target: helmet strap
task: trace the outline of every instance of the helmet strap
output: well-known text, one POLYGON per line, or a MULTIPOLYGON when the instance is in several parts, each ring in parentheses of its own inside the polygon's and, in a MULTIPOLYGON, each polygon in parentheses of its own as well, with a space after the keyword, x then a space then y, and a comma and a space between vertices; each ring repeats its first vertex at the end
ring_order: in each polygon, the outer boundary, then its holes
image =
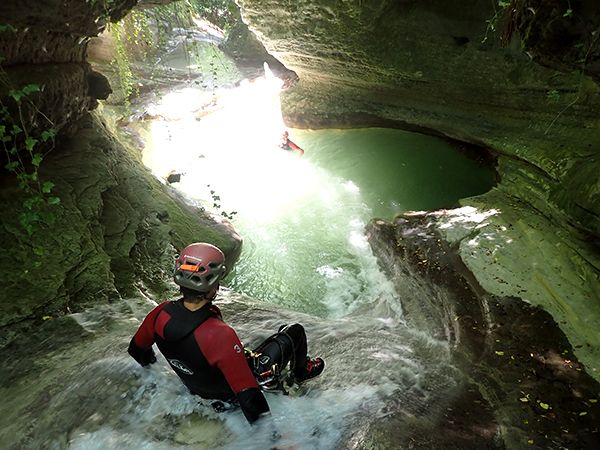
POLYGON ((205 299, 211 301, 215 299, 218 291, 219 289, 219 285, 217 284, 214 288, 205 295, 205 299))

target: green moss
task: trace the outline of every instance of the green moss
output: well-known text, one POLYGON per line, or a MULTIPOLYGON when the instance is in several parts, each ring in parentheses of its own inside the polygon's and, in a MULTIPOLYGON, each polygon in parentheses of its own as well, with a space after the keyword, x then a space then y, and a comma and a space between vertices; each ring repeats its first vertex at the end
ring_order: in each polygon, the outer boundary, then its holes
POLYGON ((6 282, 0 309, 0 326, 14 324, 23 320, 75 310, 88 303, 104 302, 134 293, 139 286, 159 294, 169 289, 168 280, 177 249, 196 241, 208 241, 220 246, 232 262, 239 257, 241 241, 232 228, 225 223, 217 223, 200 210, 169 194, 169 190, 146 170, 137 156, 133 156, 106 129, 97 117, 89 116, 79 122, 80 130, 50 155, 42 171, 42 177, 51 177, 55 182, 55 192, 63 200, 56 208, 56 221, 41 228, 29 237, 16 221, 21 194, 16 187, 7 186, 0 191, 0 204, 5 215, 0 242, 8 257, 0 259, 0 269, 6 282), (37 255, 32 251, 36 246, 45 250, 37 255))

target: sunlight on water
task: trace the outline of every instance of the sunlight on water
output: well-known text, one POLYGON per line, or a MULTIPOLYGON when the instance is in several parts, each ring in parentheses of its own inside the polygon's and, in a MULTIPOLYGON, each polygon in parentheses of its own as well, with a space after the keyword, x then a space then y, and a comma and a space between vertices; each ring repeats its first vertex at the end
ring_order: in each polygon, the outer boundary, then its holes
POLYGON ((244 239, 243 254, 226 284, 253 297, 302 311, 338 317, 381 296, 394 296, 393 287, 382 277, 364 236, 363 229, 373 212, 366 204, 359 187, 350 180, 340 178, 313 164, 308 157, 301 158, 278 147, 284 127, 279 104, 280 80, 271 76, 267 70, 267 76, 216 95, 214 112, 204 117, 193 116, 204 94, 189 88, 173 92, 152 108, 152 115, 164 118, 151 123, 151 137, 144 152, 144 161, 156 175, 163 178, 171 171, 185 174, 174 187, 211 208, 233 215, 233 223, 244 239))

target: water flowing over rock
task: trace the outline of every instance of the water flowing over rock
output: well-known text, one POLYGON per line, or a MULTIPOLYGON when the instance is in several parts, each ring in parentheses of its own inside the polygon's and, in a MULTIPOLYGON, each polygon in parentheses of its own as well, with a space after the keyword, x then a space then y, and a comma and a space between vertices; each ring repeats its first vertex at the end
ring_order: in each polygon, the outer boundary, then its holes
MULTIPOLYGON (((598 48, 599 6, 585 1, 573 11, 583 24, 570 30, 578 36, 561 48, 555 41, 553 51, 573 52, 572 44, 587 49, 585 74, 581 74, 582 63, 549 64, 557 55, 544 54, 551 46, 544 43, 543 24, 536 21, 537 35, 522 36, 516 30, 505 47, 490 27, 490 21, 498 19, 492 3, 482 2, 348 1, 332 6, 323 1, 282 2, 266 0, 240 0, 243 18, 267 49, 299 76, 299 82, 283 94, 283 105, 290 124, 301 126, 361 126, 377 124, 412 129, 418 127, 490 149, 497 155, 498 185, 490 193, 462 204, 499 210, 503 227, 518 222, 522 233, 507 235, 512 247, 530 255, 528 264, 541 267, 549 265, 541 247, 572 249, 574 262, 561 267, 568 279, 581 279, 585 288, 574 287, 567 300, 558 300, 554 293, 556 279, 535 277, 529 287, 537 292, 534 303, 548 309, 570 337, 577 339, 578 351, 595 377, 600 377, 600 361, 596 351, 598 336, 590 322, 583 330, 567 311, 571 306, 556 304, 574 302, 595 318, 598 314, 600 294, 598 247, 600 232, 600 91, 597 74, 598 48), (518 39, 528 39, 533 48, 528 54, 518 39)), ((503 258, 493 266, 473 267, 478 278, 491 278, 478 272, 498 271, 498 276, 521 271, 520 258, 503 258)), ((568 26, 570 18, 556 15, 554 25, 568 26)), ((551 2, 543 13, 547 21, 549 10, 558 11, 556 2, 551 2)), ((513 289, 512 294, 525 298, 513 289)))
MULTIPOLYGON (((237 0, 244 22, 271 55, 293 72, 282 100, 287 124, 299 127, 355 127, 376 125, 424 131, 474 145, 496 156, 499 183, 489 193, 461 201, 462 209, 402 215, 391 221, 374 220, 367 228, 371 245, 400 294, 407 321, 414 328, 447 344, 460 376, 435 373, 431 396, 413 397, 414 403, 405 405, 408 396, 389 400, 376 418, 364 417, 342 439, 346 448, 594 448, 598 447, 600 350, 600 176, 600 4, 594 0, 571 1, 547 0, 499 2, 472 0, 369 0, 237 0)), ((13 173, 3 173, 0 201, 3 210, 1 271, 3 291, 0 346, 7 355, 2 378, 25 392, 18 382, 36 370, 34 362, 21 367, 19 358, 9 358, 15 338, 33 329, 53 338, 59 364, 62 344, 90 336, 89 326, 64 315, 92 303, 109 302, 148 291, 159 294, 169 289, 166 270, 178 247, 195 240, 208 240, 222 247, 232 265, 240 253, 241 239, 228 222, 214 219, 150 175, 136 154, 122 144, 94 109, 112 90, 104 75, 94 71, 87 60, 88 41, 137 5, 137 0, 5 0, 0 3, 0 52, 3 69, 0 99, 31 134, 43 131, 42 122, 51 124, 57 136, 38 173, 42 181, 51 180, 60 202, 53 221, 42 222, 31 236, 19 226, 24 196, 13 173), (29 95, 35 107, 16 105, 9 90, 29 85, 40 87, 29 95)), ((32 415, 29 431, 66 423, 91 429, 103 420, 83 398, 90 397, 99 380, 64 392, 56 371, 20 406, 30 413, 43 409, 49 395, 57 405, 81 405, 63 417, 45 416, 39 424, 32 415)), ((342 351, 334 353, 335 333, 328 334, 328 323, 315 323, 326 358, 344 368, 356 360, 342 351)), ((373 320, 378 325, 351 336, 356 347, 377 335, 397 343, 408 335, 373 320)), ((117 371, 108 363, 104 369, 127 389, 133 367, 117 371)), ((346 378, 327 381, 339 390, 368 372, 360 366, 346 378)), ((245 317, 257 308, 240 305, 236 319, 243 328, 245 317)), ((82 360, 75 358, 68 368, 70 379, 77 378, 82 360)), ((106 345, 92 354, 114 358, 116 350, 106 345)), ((126 344, 130 323, 119 329, 119 344, 126 344)), ((58 447, 67 447, 69 434, 58 432, 58 447)), ((183 428, 175 439, 196 439, 183 428)), ((37 340, 36 356, 45 354, 44 342, 37 340)), ((139 4, 149 7, 169 1, 147 0, 139 4)), ((397 370, 384 376, 401 378, 406 374, 397 370)), ((120 401, 109 391, 106 404, 120 401)), ((444 353, 437 346, 431 357, 444 353)))

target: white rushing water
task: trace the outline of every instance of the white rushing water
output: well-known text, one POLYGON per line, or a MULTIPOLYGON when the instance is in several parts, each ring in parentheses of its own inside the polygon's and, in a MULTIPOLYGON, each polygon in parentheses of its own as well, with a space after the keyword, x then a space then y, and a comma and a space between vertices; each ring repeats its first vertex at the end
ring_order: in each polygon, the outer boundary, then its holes
MULTIPOLYGON (((146 124, 144 162, 161 180, 173 171, 184 174, 172 187, 206 208, 233 214, 233 223, 244 239, 243 254, 226 284, 265 303, 248 309, 226 299, 236 295, 226 292, 224 315, 250 347, 278 328, 281 323, 300 322, 306 326, 311 354, 324 356, 327 368, 322 377, 308 384, 308 391, 299 396, 267 395, 277 429, 283 436, 280 447, 303 449, 336 449, 358 420, 372 421, 389 414, 389 403, 407 400, 406 411, 414 411, 428 402, 430 393, 453 384, 452 371, 443 372, 430 363, 444 364, 448 357, 446 345, 405 327, 399 301, 393 286, 380 271, 364 235, 364 226, 373 214, 357 185, 312 163, 309 153, 302 158, 283 151, 276 145, 284 128, 279 109, 277 80, 261 79, 220 94, 210 115, 195 117, 193 111, 201 101, 203 92, 188 88, 167 94, 161 103, 150 106, 151 115, 159 118, 146 124)), ((87 423, 72 435, 70 448, 84 450, 107 448, 121 441, 129 448, 179 448, 270 449, 269 433, 250 428, 239 411, 217 416, 209 405, 189 395, 161 357, 156 367, 146 371, 127 360, 128 373, 142 384, 124 395, 119 428, 110 423, 90 432, 87 423)))
MULTIPOLYGON (((75 345, 71 351, 48 352, 39 364, 39 372, 30 375, 27 382, 1 393, 8 396, 18 390, 32 402, 26 407, 8 409, 6 404, 2 406, 2 442, 20 442, 3 448, 64 448, 82 450, 118 449, 271 449, 270 433, 248 425, 240 411, 216 414, 209 403, 189 394, 162 356, 149 368, 139 367, 125 352, 128 340, 143 316, 153 305, 148 301, 132 300, 119 305, 98 307, 73 316, 90 333, 90 337, 75 345)), ((305 384, 303 389, 286 396, 267 392, 275 426, 282 436, 277 448, 314 449, 335 449, 359 421, 373 422, 397 410, 413 414, 430 403, 437 393, 454 385, 453 374, 446 365, 447 349, 444 344, 408 329, 389 305, 379 300, 353 316, 336 319, 320 319, 287 310, 278 311, 224 290, 217 303, 248 346, 254 346, 282 323, 299 322, 306 324, 310 350, 326 358, 327 366, 322 376, 305 384)))

